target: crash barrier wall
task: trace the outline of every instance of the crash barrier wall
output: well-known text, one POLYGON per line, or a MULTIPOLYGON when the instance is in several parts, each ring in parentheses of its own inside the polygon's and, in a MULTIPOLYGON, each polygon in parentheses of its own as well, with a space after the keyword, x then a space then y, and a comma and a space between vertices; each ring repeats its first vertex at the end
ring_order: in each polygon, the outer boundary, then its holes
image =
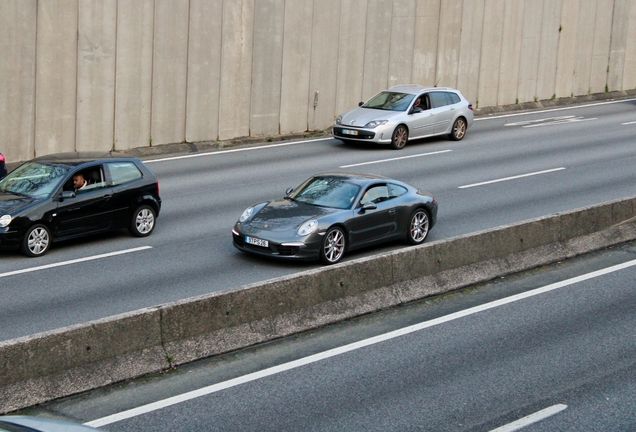
POLYGON ((247 136, 267 136, 327 129, 336 115, 390 85, 410 83, 457 87, 479 108, 615 91, 636 90, 636 0, 162 0, 67 0, 63 1, 5 0, 0 2, 0 151, 13 163, 61 151, 128 149, 174 143, 224 140, 247 136))
POLYGON ((408 248, 202 296, 0 343, 0 414, 6 412, 205 358, 427 297, 636 239, 636 196, 615 201, 408 248))

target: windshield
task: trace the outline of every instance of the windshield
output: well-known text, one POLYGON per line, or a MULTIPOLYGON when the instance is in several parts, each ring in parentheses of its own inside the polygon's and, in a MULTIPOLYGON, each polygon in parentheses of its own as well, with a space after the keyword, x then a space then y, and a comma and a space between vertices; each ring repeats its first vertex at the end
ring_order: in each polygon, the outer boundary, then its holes
POLYGON ((364 104, 361 106, 364 108, 369 108, 394 111, 406 111, 415 96, 411 94, 384 91, 376 95, 364 104))
POLYGON ((64 165, 59 165, 48 163, 40 163, 28 162, 15 169, 0 181, 0 191, 10 192, 15 194, 33 197, 40 197, 49 195, 60 183, 71 167, 64 165))
POLYGON ((360 189, 358 185, 348 182, 341 177, 329 176, 323 177, 313 177, 304 182, 297 190, 293 191, 290 197, 297 201, 313 205, 343 209, 350 209, 360 189))

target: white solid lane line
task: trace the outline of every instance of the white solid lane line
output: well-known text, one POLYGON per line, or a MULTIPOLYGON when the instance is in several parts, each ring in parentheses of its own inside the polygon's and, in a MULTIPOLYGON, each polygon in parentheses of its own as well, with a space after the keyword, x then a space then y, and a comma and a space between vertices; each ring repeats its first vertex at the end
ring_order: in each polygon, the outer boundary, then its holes
POLYGON ((632 122, 621 123, 621 125, 629 125, 636 124, 636 121, 632 121, 632 122))
POLYGON ((51 264, 35 267, 19 270, 2 273, 0 273, 0 278, 43 270, 77 263, 100 259, 144 250, 153 248, 150 246, 144 246, 135 248, 119 251, 98 255, 87 257, 51 264))
POLYGON ((239 148, 219 151, 214 151, 178 156, 156 159, 144 160, 145 164, 191 158, 220 155, 224 154, 240 152, 274 148, 277 147, 287 146, 328 140, 332 140, 334 137, 325 137, 325 138, 297 141, 278 144, 271 144, 260 146, 239 148))
POLYGON ((485 185, 500 182, 521 178, 532 176, 564 170, 567 169, 564 167, 557 168, 541 171, 530 173, 514 176, 498 179, 477 183, 467 185, 459 186, 460 189, 473 187, 485 185))
POLYGON ((338 168, 347 168, 366 165, 381 163, 393 161, 426 156, 440 154, 451 152, 453 150, 442 150, 438 151, 426 153, 407 156, 392 158, 361 163, 346 165, 341 166, 338 168))
POLYGON ((95 427, 103 426, 151 412, 246 383, 283 372, 369 346, 441 324, 541 294, 627 268, 636 266, 636 260, 627 262, 589 273, 495 301, 444 316, 353 343, 249 374, 155 402, 88 422, 83 424, 95 427))
POLYGON ((527 416, 508 424, 492 430, 489 432, 513 432, 521 429, 531 424, 538 422, 556 414, 566 409, 568 405, 557 404, 527 416))

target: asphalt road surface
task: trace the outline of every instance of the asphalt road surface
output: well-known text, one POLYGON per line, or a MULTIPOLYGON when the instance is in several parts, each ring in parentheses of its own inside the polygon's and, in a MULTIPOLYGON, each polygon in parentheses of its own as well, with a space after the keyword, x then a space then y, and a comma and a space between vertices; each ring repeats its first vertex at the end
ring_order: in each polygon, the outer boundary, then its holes
POLYGON ((194 363, 166 374, 128 382, 29 409, 28 414, 72 419, 113 431, 456 431, 511 431, 522 425, 524 431, 636 431, 636 290, 636 242, 435 298, 222 356, 194 363))
MULTIPOLYGON (((375 145, 345 145, 331 138, 298 142, 282 142, 146 161, 159 178, 163 205, 155 232, 149 238, 136 239, 123 232, 56 244, 45 257, 30 260, 14 252, 0 252, 0 340, 5 340, 298 272, 319 266, 314 263, 290 263, 255 257, 239 252, 232 246, 231 228, 242 211, 250 205, 284 195, 285 188, 297 185, 312 173, 330 170, 368 172, 396 178, 431 191, 439 201, 438 225, 430 232, 429 241, 443 239, 497 226, 634 195, 636 182, 636 99, 479 119, 460 143, 441 138, 411 142, 402 152, 375 145)), ((407 246, 396 243, 348 255, 349 259, 407 246)))

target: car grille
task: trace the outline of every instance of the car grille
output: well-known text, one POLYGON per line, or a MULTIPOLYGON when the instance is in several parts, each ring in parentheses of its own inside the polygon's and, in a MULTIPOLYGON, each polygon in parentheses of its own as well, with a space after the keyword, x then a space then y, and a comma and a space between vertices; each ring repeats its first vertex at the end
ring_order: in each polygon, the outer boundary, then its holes
POLYGON ((342 137, 346 139, 372 139, 375 137, 375 133, 363 130, 358 130, 358 135, 347 135, 342 133, 342 128, 335 127, 334 129, 333 127, 333 133, 335 136, 342 137))

